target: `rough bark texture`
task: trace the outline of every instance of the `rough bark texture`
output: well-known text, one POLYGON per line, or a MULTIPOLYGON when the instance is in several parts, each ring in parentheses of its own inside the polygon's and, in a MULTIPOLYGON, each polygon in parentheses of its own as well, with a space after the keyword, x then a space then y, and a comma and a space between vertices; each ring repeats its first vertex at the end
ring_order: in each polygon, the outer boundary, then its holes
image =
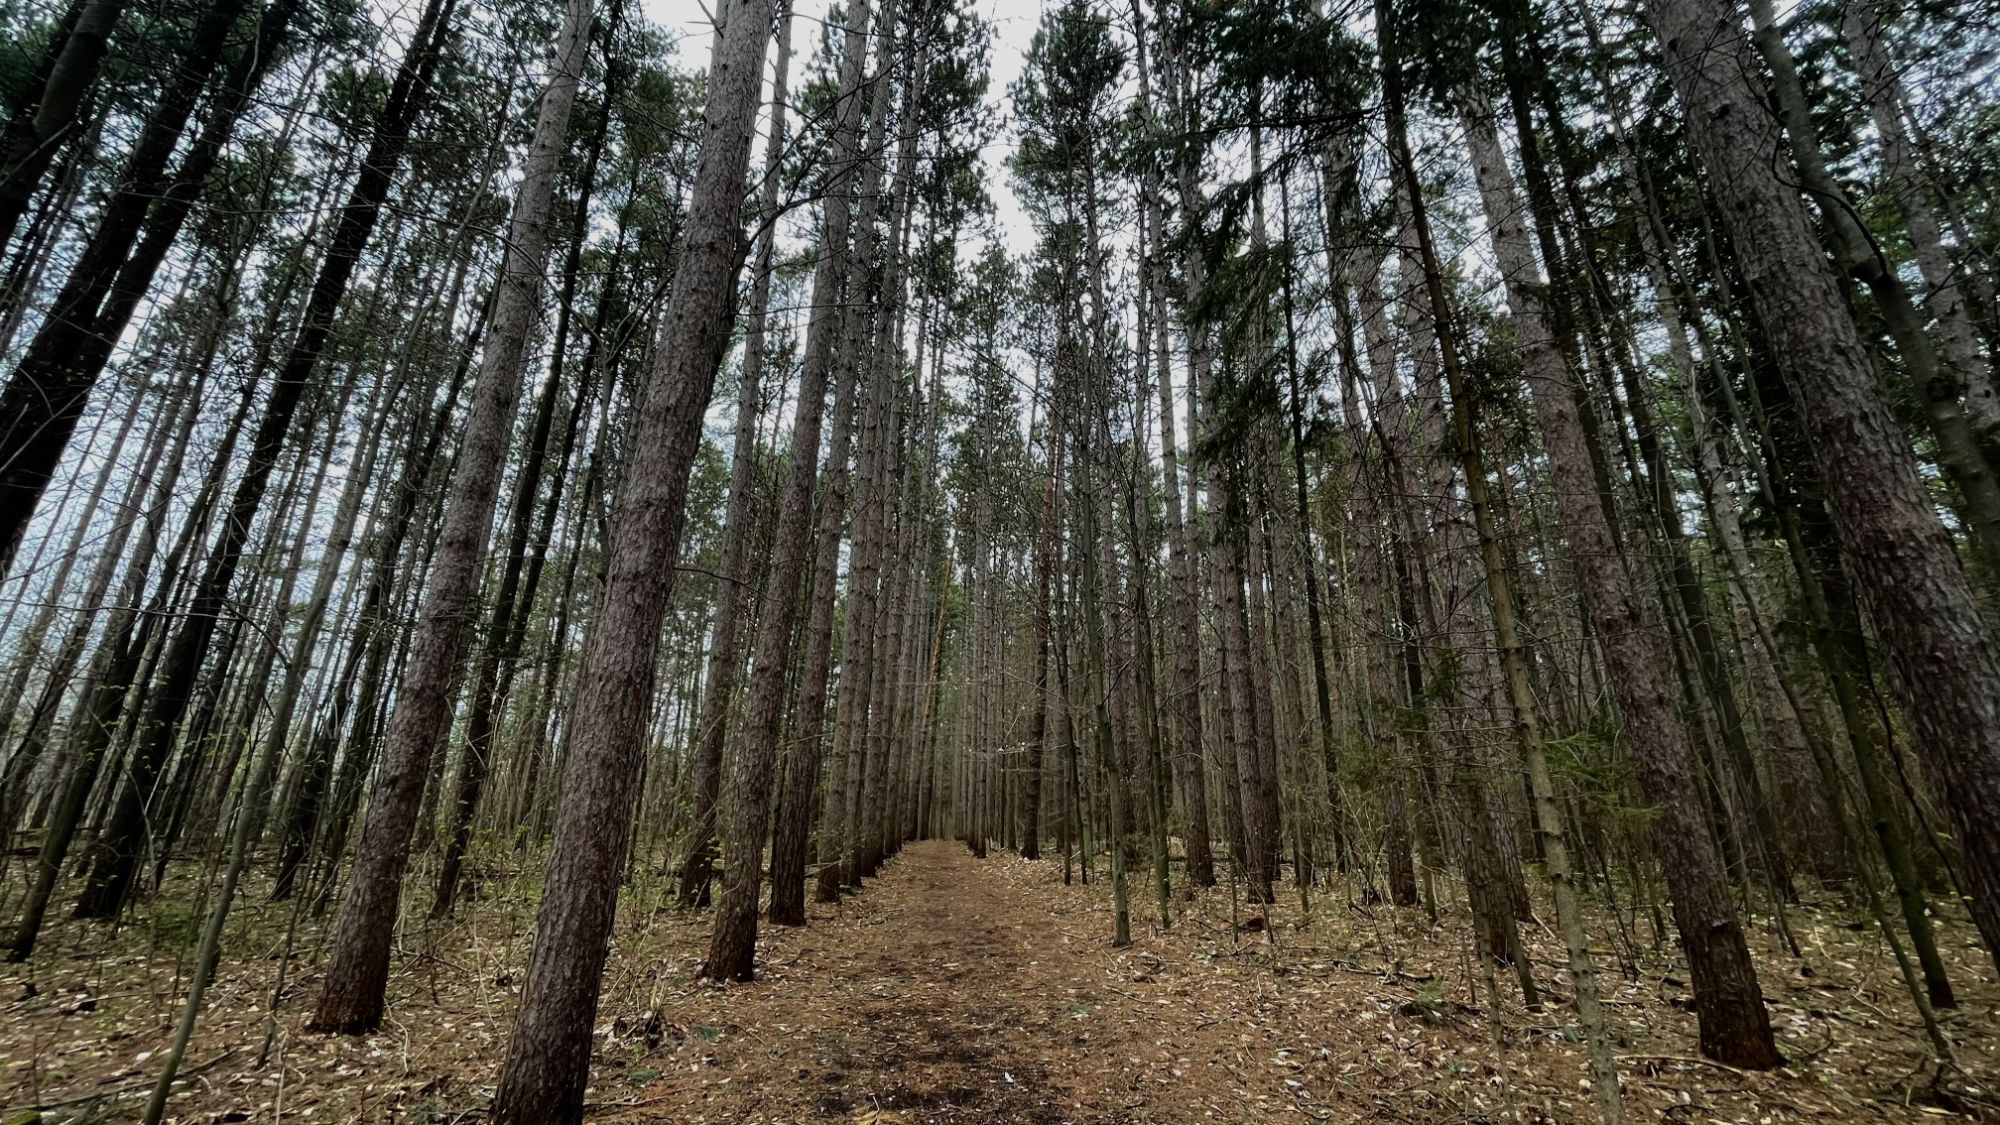
POLYGON ((509 1125, 581 1121, 600 980, 612 927, 664 618, 679 552, 688 479, 736 299, 736 282, 747 248, 741 227, 741 211, 765 48, 770 38, 774 5, 768 0, 735 0, 718 40, 703 128, 703 143, 672 293, 666 307, 654 366, 633 423, 632 460, 618 493, 604 585, 602 615, 578 676, 572 733, 544 898, 538 915, 522 998, 496 1093, 493 1117, 509 1125))
POLYGON ((1756 976, 1694 779, 1691 750, 1673 703, 1666 639, 1649 603, 1635 592, 1596 488, 1566 366, 1548 328, 1541 298, 1542 286, 1510 171, 1502 159, 1488 108, 1477 104, 1466 114, 1475 170, 1549 461, 1564 535, 1595 636, 1607 664, 1641 790, 1656 809, 1652 837, 1670 892, 1676 922, 1690 966, 1703 1053, 1733 1066, 1760 1069, 1780 1065, 1756 976))
MULTIPOLYGON (((786 479, 780 500, 762 618, 759 623, 733 785, 723 890, 703 974, 718 978, 752 980, 761 876, 794 629, 801 598, 800 581, 815 540, 810 522, 826 396, 842 319, 841 295, 846 272, 851 200, 847 189, 851 181, 861 73, 869 11, 867 0, 852 0, 848 7, 836 128, 837 163, 828 184, 820 259, 814 277, 812 307, 786 479)), ((818 730, 799 730, 800 739, 818 739, 818 730)))
POLYGON ((548 220, 593 16, 591 0, 570 0, 510 221, 485 345, 432 563, 431 577, 413 635, 363 833, 336 933, 326 985, 310 1026, 317 1030, 353 1033, 372 1029, 380 1023, 392 939, 423 777, 450 725, 454 689, 459 678, 522 380, 525 345, 539 315, 548 243, 548 220))
MULTIPOLYGON (((847 347, 841 362, 855 366, 857 421, 851 544, 833 737, 845 776, 841 791, 829 790, 828 803, 840 802, 838 867, 821 871, 820 894, 825 900, 830 876, 834 887, 859 884, 867 814, 864 799, 869 773, 869 744, 866 737, 882 552, 881 523, 873 514, 882 491, 878 480, 884 424, 880 416, 881 394, 870 343, 877 339, 878 316, 872 301, 876 238, 875 221, 880 209, 888 102, 887 78, 894 35, 879 36, 869 120, 857 193, 860 203, 854 237, 855 276, 850 279, 847 300, 853 310, 846 327, 847 347)), ((894 27, 898 5, 885 3, 882 26, 894 27)))
MULTIPOLYGON (((843 369, 835 395, 834 416, 816 538, 807 638, 799 676, 799 696, 792 749, 787 759, 782 795, 782 813, 772 845, 770 920, 775 924, 804 925, 808 850, 814 821, 815 794, 819 786, 828 696, 840 548, 846 517, 849 476, 847 466, 853 438, 854 382, 843 369)), ((842 766, 837 761, 829 776, 819 846, 822 866, 817 888, 824 897, 838 898, 837 879, 840 841, 838 813, 834 798, 843 780, 842 766)))
POLYGON ((788 13, 781 15, 771 101, 775 121, 767 139, 760 193, 761 222, 756 246, 749 309, 736 402, 736 414, 715 607, 711 623, 706 682, 693 758, 692 815, 678 878, 677 899, 685 909, 706 903, 713 872, 716 813, 723 758, 742 661, 742 644, 753 599, 753 580, 745 564, 745 550, 754 518, 751 507, 778 210, 792 22, 788 13))
POLYGON ((1908 444, 1881 391, 1876 372, 1808 222, 1805 204, 1769 161, 1782 148, 1778 129, 1748 81, 1754 70, 1733 12, 1714 0, 1649 0, 1646 15, 1665 48, 1668 73, 1687 114, 1689 133, 1708 174, 1759 317, 1827 487, 1830 511, 1878 637, 1892 667, 1897 693, 1952 816, 1971 889, 1969 907, 1989 950, 2000 950, 2000 819, 1990 814, 2000 803, 2000 655, 1949 540, 1928 502, 1908 444))
MULTIPOLYGON (((1795 165, 1785 175, 1795 177, 1822 216, 1822 232, 1841 270, 1869 291, 1900 357, 1905 379, 1921 400, 1935 443, 1936 463, 1956 489, 1971 549, 1989 575, 2000 575, 2000 451, 1982 446, 1964 402, 1965 376, 1939 355, 1910 291, 1862 223, 1857 210, 1830 169, 1816 135, 1812 104, 1785 41, 1773 0, 1750 0, 1754 44, 1770 70, 1778 121, 1763 113, 1746 128, 1766 135, 1759 138, 1718 117, 1718 131, 1734 134, 1731 140, 1784 142, 1772 152, 1790 150, 1795 165)), ((1820 318, 1844 317, 1849 306, 1844 301, 1815 309, 1820 318)), ((1748 278, 1752 270, 1742 247, 1737 248, 1738 264, 1748 278)), ((1724 218, 1734 240, 1745 234, 1728 215, 1724 218)), ((1732 178, 1711 166, 1711 173, 1735 185, 1732 178)), ((1724 210, 1740 217, 1742 212, 1724 200, 1724 210)), ((1837 287, 1828 287, 1825 296, 1842 296, 1837 287)))

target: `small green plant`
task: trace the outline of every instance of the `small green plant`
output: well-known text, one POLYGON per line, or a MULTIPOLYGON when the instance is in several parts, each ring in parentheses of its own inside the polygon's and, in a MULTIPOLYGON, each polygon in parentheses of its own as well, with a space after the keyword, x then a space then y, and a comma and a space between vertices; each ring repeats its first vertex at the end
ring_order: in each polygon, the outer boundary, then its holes
POLYGON ((1443 996, 1440 985, 1434 981, 1423 982, 1416 994, 1401 1006, 1402 1014, 1418 1018, 1429 1024, 1438 1025, 1450 1023, 1452 1014, 1451 1003, 1443 996))

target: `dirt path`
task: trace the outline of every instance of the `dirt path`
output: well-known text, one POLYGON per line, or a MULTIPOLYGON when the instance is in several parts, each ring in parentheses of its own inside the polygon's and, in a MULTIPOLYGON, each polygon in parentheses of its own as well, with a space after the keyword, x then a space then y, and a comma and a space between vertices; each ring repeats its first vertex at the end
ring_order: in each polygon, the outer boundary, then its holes
POLYGON ((658 1120, 791 1121, 813 1119, 972 1123, 1122 1122, 1168 1120, 1160 1112, 1140 1112, 1147 1099, 1105 1090, 1092 1078, 1137 1045, 1129 1023, 1104 1019, 1105 987, 1092 971, 1096 961, 1069 956, 1073 943, 1050 904, 1002 877, 956 842, 932 841, 910 846, 844 915, 819 918, 806 930, 772 932, 761 950, 763 978, 755 985, 727 989, 723 1007, 732 1018, 716 1037, 709 1076, 695 1097, 630 1108, 666 1111, 658 1120))

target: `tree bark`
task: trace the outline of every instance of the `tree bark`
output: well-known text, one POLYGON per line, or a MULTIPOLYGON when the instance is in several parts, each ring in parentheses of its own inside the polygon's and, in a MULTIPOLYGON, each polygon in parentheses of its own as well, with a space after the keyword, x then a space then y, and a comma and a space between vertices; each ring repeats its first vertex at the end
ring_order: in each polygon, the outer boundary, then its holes
POLYGON ((580 1122, 598 994, 629 836, 633 792, 646 728, 661 632, 680 545, 688 480, 728 330, 746 246, 740 223, 764 54, 772 29, 772 0, 734 0, 718 38, 703 129, 704 138, 672 293, 668 298, 653 366, 632 424, 631 461, 619 488, 608 550, 600 619, 581 670, 554 844, 520 1006, 496 1093, 492 1114, 504 1125, 580 1122))
POLYGON ((1810 443, 1812 457, 1827 485, 1831 512, 1872 622, 1892 667, 1899 700, 1952 816, 1972 892, 1969 908, 1991 954, 2000 954, 2000 822, 1989 814, 2000 802, 2000 652, 1978 609, 1971 586, 1925 494, 1906 438, 1892 416, 1863 343, 1815 239, 1801 199, 1768 163, 1782 139, 1747 77, 1755 72, 1733 15, 1714 0, 1648 0, 1646 16, 1665 48, 1669 75, 1687 114, 1690 139, 1707 170, 1761 322, 1810 443))
MULTIPOLYGON (((1501 157, 1489 107, 1475 97, 1465 111, 1475 170, 1553 477, 1563 529, 1597 643, 1607 663, 1641 790, 1657 809, 1651 835, 1670 890, 1677 925, 1693 979, 1702 1051, 1717 1060, 1746 1069, 1766 1069, 1780 1064, 1752 962, 1694 782, 1691 753, 1669 690, 1669 662, 1660 628, 1647 603, 1636 595, 1592 477, 1569 374, 1546 324, 1540 280, 1511 175, 1501 157)), ((1433 277, 1433 301, 1443 307, 1440 283, 1433 277)), ((1415 186, 1406 151, 1402 153, 1405 175, 1415 186)))
MULTIPOLYGON (((759 622, 732 795, 729 844, 725 857, 724 885, 702 974, 719 979, 753 980, 756 928, 772 783, 784 714, 785 692, 802 576, 814 540, 810 523, 825 404, 843 317, 842 290, 847 273, 852 179, 869 9, 868 0, 850 0, 846 16, 833 165, 827 183, 820 256, 813 283, 812 306, 784 489, 780 499, 763 613, 759 622)), ((819 741, 817 726, 797 730, 797 742, 819 741)))
MULTIPOLYGON (((9 242, 45 171, 61 148, 103 66, 111 36, 130 0, 84 0, 68 14, 44 72, 36 76, 42 84, 32 106, 18 106, 0 140, 6 151, 0 158, 0 246, 9 242)), ((233 0, 219 0, 209 12, 227 9, 240 13, 242 7, 233 0)), ((204 44, 196 38, 195 51, 218 48, 220 43, 204 44)))
POLYGON ((706 682, 692 764, 692 821, 678 878, 677 898, 684 909, 707 903, 714 862, 714 831, 723 760, 742 661, 742 644, 752 602, 753 585, 744 562, 753 516, 751 505, 777 220, 781 203, 777 196, 785 141, 786 90, 791 47, 790 2, 779 17, 778 46, 772 86, 773 125, 767 138, 760 194, 760 224, 752 269, 752 285, 737 395, 731 466, 718 571, 720 576, 711 623, 706 682))
POLYGON ((524 371, 524 350, 540 310, 549 237, 548 219, 593 17, 592 0, 569 0, 508 228, 485 344, 433 558, 431 577, 413 634, 356 861, 336 931, 327 980, 309 1027, 315 1030, 353 1034, 373 1030, 381 1020, 390 952, 411 836, 421 794, 418 784, 449 727, 454 688, 463 666, 464 650, 524 371))

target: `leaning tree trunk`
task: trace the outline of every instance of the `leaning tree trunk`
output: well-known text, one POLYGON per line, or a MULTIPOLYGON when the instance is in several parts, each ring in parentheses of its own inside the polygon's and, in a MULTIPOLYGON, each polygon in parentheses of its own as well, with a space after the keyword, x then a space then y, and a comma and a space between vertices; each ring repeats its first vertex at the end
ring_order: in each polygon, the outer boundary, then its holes
MULTIPOLYGON (((336 747, 353 716, 356 734, 371 730, 375 684, 379 683, 394 584, 406 576, 398 567, 430 475, 440 453, 470 366, 469 357, 456 368, 442 405, 425 424, 413 424, 398 481, 386 487, 387 520, 373 536, 372 556, 364 562, 368 572, 347 650, 301 760, 295 767, 296 789, 283 829, 271 897, 281 900, 290 896, 321 824, 330 785, 336 747), (357 701, 356 679, 364 685, 357 701)), ((373 738, 350 737, 343 774, 358 777, 373 738)), ((455 282, 447 309, 456 310, 460 288, 455 282)), ((344 820, 336 814, 337 839, 345 840, 344 820)), ((483 312, 478 325, 486 324, 483 312)))
MULTIPOLYGON (((139 533, 96 650, 82 680, 67 731, 69 778, 58 787, 52 819, 46 826, 31 885, 11 939, 9 960, 19 962, 30 957, 83 814, 85 802, 99 775, 150 629, 160 618, 155 612, 142 615, 139 610, 158 544, 158 533, 179 483, 190 434, 202 401, 199 392, 210 372, 204 362, 183 407, 174 450, 135 517, 139 533)), ((39 741, 47 736, 61 694, 45 691, 36 720, 27 737, 39 741)), ((212 471, 219 473, 229 458, 244 411, 240 409, 230 423, 212 471)), ((186 548, 184 541, 171 547, 163 572, 173 575, 186 548)), ((86 639, 81 621, 65 666, 72 669, 86 639)), ((211 479, 198 493, 191 519, 198 519, 214 483, 211 479)))
MULTIPOLYGON (((1902 360, 1908 382, 1921 400, 1934 436, 1937 465, 1956 488, 1962 503, 1968 542, 1990 581, 2000 581, 2000 449, 1992 444, 1996 436, 1990 425, 1981 430, 1961 400, 1969 391, 1968 378, 1980 378, 1939 354, 1907 285, 1881 251, 1829 167, 1816 135, 1810 101, 1786 44, 1771 0, 1751 0, 1753 42, 1773 74, 1772 95, 1784 126, 1781 133, 1767 114, 1758 131, 1788 142, 1799 180, 1813 199, 1824 221, 1824 232, 1841 268, 1854 280, 1867 287, 1902 360)), ((1846 302, 1842 299, 1821 314, 1846 311, 1846 302)), ((1739 245, 1738 263, 1747 267, 1747 259, 1739 245)), ((1730 225, 1731 234, 1740 241, 1743 233, 1730 225)))
MULTIPOLYGON (((752 980, 764 843, 769 823, 772 783, 785 708, 786 682, 803 573, 815 541, 810 521, 826 398, 842 321, 842 292, 847 266, 851 195, 868 7, 867 0, 852 0, 848 8, 841 71, 840 103, 836 111, 834 166, 828 179, 820 255, 813 282, 812 307, 784 487, 779 503, 773 550, 749 684, 734 786, 723 888, 703 974, 720 979, 752 980)), ((817 725, 796 731, 798 741, 819 739, 817 725)))
POLYGON ((570 0, 556 48, 554 72, 542 93, 537 124, 523 170, 492 306, 491 320, 433 560, 431 578, 414 631, 362 837, 336 933, 328 975, 311 1024, 315 1030, 355 1033, 374 1029, 380 1023, 401 886, 426 768, 449 726, 453 688, 458 677, 522 379, 524 348, 540 309, 548 240, 548 219, 593 17, 591 0, 570 0))
POLYGON ((597 1001, 630 829, 632 797, 647 726, 658 651, 684 524, 687 486, 713 384, 728 338, 737 280, 747 247, 739 226, 765 46, 771 38, 772 0, 734 0, 718 39, 701 150, 673 291, 667 303, 654 365, 631 425, 632 459, 619 489, 601 597, 602 615, 581 669, 555 838, 520 1007, 495 1096, 493 1116, 504 1125, 581 1121, 597 1001))
MULTIPOLYGON (((785 134, 786 88, 791 46, 789 0, 780 18, 771 99, 773 123, 767 138, 760 191, 760 223, 753 266, 750 312, 740 366, 731 465, 718 570, 719 580, 710 633, 706 682, 692 764, 692 820, 677 881, 677 898, 684 909, 706 904, 713 872, 715 823, 724 752, 741 663, 741 648, 755 589, 744 562, 754 516, 751 506, 774 257, 785 134)), ((844 221, 848 200, 830 194, 829 220, 837 209, 844 221)))
POLYGON ((1965 396, 1965 407, 1979 448, 1991 460, 2000 450, 2000 395, 1996 395, 1992 357, 1982 354, 1965 293, 1959 286, 1956 267, 1943 240, 1941 224, 1905 121, 1905 98, 1901 76, 1883 38, 1893 11, 1881 0, 1843 0, 1843 28, 1878 137, 1883 176, 1902 216, 1925 290, 1924 308, 1936 319, 1940 358, 1953 369, 1954 389, 1965 396))
POLYGON ((89 881, 75 913, 80 917, 109 917, 120 907, 129 888, 145 831, 144 806, 172 747, 215 632, 229 600, 229 592, 296 409, 331 334, 334 316, 375 225, 439 56, 455 0, 434 0, 419 25, 377 124, 375 136, 309 296, 299 330, 268 399, 223 526, 221 537, 205 568, 182 626, 162 655, 165 677, 152 695, 136 729, 134 754, 113 821, 99 840, 89 881))
MULTIPOLYGON (((0 247, 10 240, 50 163, 62 148, 65 135, 75 127, 81 107, 103 66, 111 35, 130 0, 84 0, 64 18, 44 71, 36 76, 41 85, 32 105, 19 106, 0 140, 6 150, 0 154, 0 247)), ((209 45, 194 39, 195 51, 220 50, 221 33, 230 25, 225 21, 209 45)), ((213 10, 242 8, 235 0, 218 0, 213 10)))
MULTIPOLYGON (((1542 287, 1512 176, 1502 159, 1489 107, 1476 95, 1465 113, 1475 171, 1550 466, 1563 529, 1595 638, 1606 662, 1641 790, 1657 810, 1651 835, 1669 886, 1676 923, 1690 966, 1703 1053, 1734 1066, 1761 1069, 1780 1065, 1753 965, 1693 776, 1692 756, 1669 689, 1669 659, 1659 621, 1634 590, 1593 478, 1568 370, 1548 328, 1541 298, 1542 287)), ((1408 170, 1398 107, 1392 93, 1392 130, 1408 170)), ((1433 302, 1443 308, 1441 281, 1432 275, 1433 302)))
MULTIPOLYGON (((580 174, 568 252, 559 296, 550 372, 538 399, 516 483, 501 582, 495 595, 491 622, 471 690, 464 743, 432 905, 433 915, 448 915, 458 893, 472 826, 491 767, 491 742, 496 717, 504 715, 528 616, 533 606, 540 570, 529 563, 529 539, 535 527, 538 497, 548 466, 556 403, 564 387, 562 361, 581 252, 589 230, 590 204, 610 124, 612 104, 618 96, 620 68, 607 66, 603 107, 580 174)), ((549 122, 550 106, 560 88, 573 108, 577 75, 573 68, 559 71, 544 92, 536 139, 531 149, 508 245, 509 254, 547 254, 547 217, 560 147, 567 132, 567 109, 560 125, 549 122), (520 231, 532 190, 544 215, 534 231, 520 231), (546 125, 557 133, 545 150, 541 130, 546 125)), ((527 325, 520 310, 538 311, 544 261, 539 256, 533 262, 532 295, 522 307, 509 273, 503 273, 494 311, 495 332, 482 365, 491 364, 494 348, 511 350, 514 375, 507 385, 518 393, 527 325)), ((589 32, 587 16, 573 44, 559 63, 581 65, 589 32)), ((571 436, 565 435, 552 491, 559 494, 571 436)), ((497 481, 508 425, 503 425, 493 472, 497 481)), ((622 19, 622 1, 614 4, 608 41, 622 19)), ((474 399, 475 421, 489 421, 478 416, 484 397, 474 399)), ((463 479, 465 453, 461 450, 459 480, 463 479)))
POLYGON ((1831 513, 1922 755, 1950 811, 1972 892, 1968 906, 1991 955, 2000 956, 2000 822, 1990 811, 2000 804, 2000 650, 1980 613, 1969 582, 1925 493, 1908 440, 1891 413, 1870 357, 1817 242, 1797 191, 1769 161, 1782 148, 1779 130, 1747 76, 1755 72, 1733 11, 1713 0, 1648 0, 1647 17, 1666 49, 1668 72, 1687 115, 1689 134, 1706 168, 1756 309, 1826 486, 1831 513))

